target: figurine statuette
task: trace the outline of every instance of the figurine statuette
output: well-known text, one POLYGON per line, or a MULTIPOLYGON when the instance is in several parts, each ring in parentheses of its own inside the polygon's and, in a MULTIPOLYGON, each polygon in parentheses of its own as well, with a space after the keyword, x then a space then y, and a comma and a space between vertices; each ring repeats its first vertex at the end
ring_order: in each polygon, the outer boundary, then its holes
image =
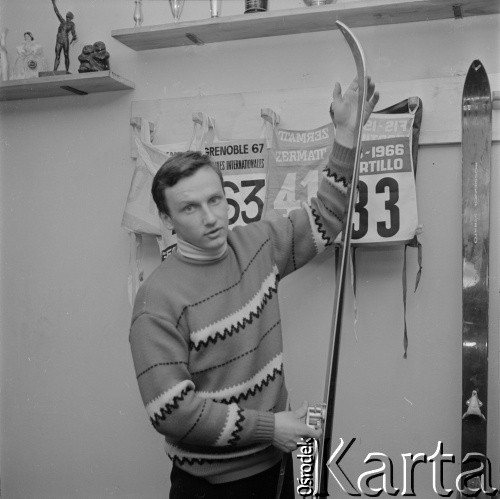
POLYGON ((77 40, 73 13, 68 11, 64 20, 56 5, 56 0, 51 0, 56 14, 60 22, 56 38, 55 53, 54 71, 57 71, 60 61, 61 52, 64 52, 65 64, 66 72, 69 72, 70 61, 69 54, 70 45, 77 40), (70 33, 72 37, 70 42, 69 38, 70 33))

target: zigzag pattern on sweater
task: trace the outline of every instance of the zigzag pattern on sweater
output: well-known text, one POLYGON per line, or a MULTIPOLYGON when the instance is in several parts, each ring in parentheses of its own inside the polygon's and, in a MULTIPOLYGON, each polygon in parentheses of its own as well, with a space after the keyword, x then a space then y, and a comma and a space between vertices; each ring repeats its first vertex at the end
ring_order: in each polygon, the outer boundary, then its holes
POLYGON ((260 384, 256 384, 254 387, 249 389, 245 392, 238 395, 235 395, 228 398, 219 399, 220 402, 229 404, 232 403, 237 403, 242 400, 248 400, 249 397, 254 397, 257 393, 262 391, 265 387, 268 387, 271 382, 275 381, 275 379, 283 373, 283 366, 280 368, 274 368, 272 373, 267 375, 265 379, 262 380, 260 384))
POLYGON ((255 394, 257 389, 269 384, 270 379, 274 379, 277 372, 281 373, 283 369, 283 362, 282 351, 275 356, 275 357, 268 361, 266 365, 262 367, 249 378, 237 384, 231 385, 215 391, 197 391, 196 394, 200 397, 214 400, 220 402, 226 402, 234 397, 238 400, 242 398, 247 398, 251 393, 255 394))
POLYGON ((347 197, 348 191, 348 187, 344 186, 344 184, 340 182, 338 182, 333 178, 327 177, 325 174, 325 177, 327 180, 326 184, 333 190, 336 192, 334 193, 340 193, 342 196, 347 197))
POLYGON ((216 297, 221 294, 225 293, 238 286, 241 282, 245 274, 253 263, 259 254, 263 249, 265 245, 270 243, 270 239, 268 237, 261 245, 257 250, 253 257, 249 261, 247 265, 241 272, 239 279, 234 283, 230 286, 215 293, 197 302, 184 306, 176 322, 176 328, 178 328, 181 320, 185 312, 190 308, 197 306, 210 300, 216 297))
POLYGON ((173 410, 178 409, 179 407, 179 402, 183 400, 186 396, 193 388, 190 385, 181 391, 180 395, 174 396, 171 403, 167 403, 162 407, 160 408, 159 413, 155 412, 154 418, 151 417, 150 420, 152 424, 155 428, 159 426, 161 422, 165 420, 168 415, 172 414, 173 410))
POLYGON ((223 363, 208 367, 204 369, 196 371, 192 371, 191 374, 193 376, 224 367, 234 362, 239 360, 252 353, 259 349, 262 342, 282 321, 278 321, 270 327, 260 339, 257 345, 253 348, 223 363))
POLYGON ((172 460, 172 462, 180 466, 188 465, 192 466, 196 464, 201 465, 212 463, 219 461, 227 462, 233 460, 242 459, 238 456, 234 457, 225 459, 217 459, 195 458, 179 457, 179 456, 168 453, 167 452, 167 456, 172 460))
POLYGON ((226 447, 218 449, 216 453, 214 448, 211 449, 211 453, 209 457, 194 457, 192 452, 187 451, 192 456, 180 455, 181 453, 186 452, 182 448, 174 446, 166 442, 170 451, 167 450, 167 456, 175 463, 181 466, 186 465, 195 465, 212 464, 218 462, 227 462, 240 459, 244 456, 253 454, 257 455, 260 453, 265 451, 269 446, 269 444, 260 444, 241 447, 226 447), (180 454, 174 454, 176 451, 180 454))
POLYGON ((328 178, 333 178, 336 182, 341 184, 345 187, 348 188, 350 184, 351 180, 342 175, 340 175, 335 171, 330 171, 326 166, 323 170, 328 178))
POLYGON ((224 341, 226 339, 246 328, 247 325, 252 324, 254 319, 259 319, 262 312, 269 301, 273 298, 273 294, 277 294, 277 286, 279 279, 279 274, 276 274, 275 286, 270 286, 264 294, 261 302, 257 307, 255 311, 251 311, 248 316, 241 319, 229 327, 224 328, 221 332, 217 331, 214 335, 209 337, 205 340, 201 340, 196 344, 190 340, 189 349, 199 351, 203 348, 207 348, 210 343, 215 344, 220 340, 224 341))
POLYGON ((325 245, 328 246, 332 244, 331 238, 328 236, 327 232, 322 223, 320 215, 311 207, 311 212, 314 219, 315 225, 319 234, 320 234, 323 241, 325 241, 325 245))
POLYGON ((239 434, 243 429, 242 422, 246 419, 243 415, 243 409, 239 408, 237 412, 238 416, 238 418, 235 424, 235 428, 231 434, 233 436, 228 441, 229 446, 230 445, 236 445, 236 444, 240 439, 241 438, 239 434))
POLYGON ((178 456, 167 453, 167 456, 171 459, 174 464, 178 464, 180 466, 187 464, 191 466, 196 464, 201 465, 215 461, 211 459, 196 458, 192 458, 178 457, 178 456))

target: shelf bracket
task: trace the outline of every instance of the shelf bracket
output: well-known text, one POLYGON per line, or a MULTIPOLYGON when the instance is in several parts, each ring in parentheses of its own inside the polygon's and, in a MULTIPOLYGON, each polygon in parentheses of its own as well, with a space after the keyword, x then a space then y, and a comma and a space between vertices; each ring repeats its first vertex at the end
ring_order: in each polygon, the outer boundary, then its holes
POLYGON ((88 95, 88 92, 83 91, 70 86, 64 85, 65 86, 60 86, 60 88, 68 91, 78 95, 88 95))
POLYGON ((456 4, 452 6, 453 10, 454 18, 457 19, 462 19, 463 17, 462 8, 461 4, 456 4))
POLYGON ((196 35, 192 33, 186 33, 186 35, 185 36, 192 42, 197 45, 204 45, 205 43, 196 35))

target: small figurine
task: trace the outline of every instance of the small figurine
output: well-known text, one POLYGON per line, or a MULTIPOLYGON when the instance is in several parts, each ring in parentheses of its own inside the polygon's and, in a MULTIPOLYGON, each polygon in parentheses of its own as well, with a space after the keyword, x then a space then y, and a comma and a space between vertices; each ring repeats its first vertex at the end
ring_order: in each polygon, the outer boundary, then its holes
POLYGON ((62 51, 64 51, 66 73, 69 72, 70 61, 69 56, 69 49, 71 44, 77 40, 75 25, 73 21, 74 17, 73 12, 67 12, 66 19, 63 18, 56 5, 56 0, 52 0, 54 10, 60 22, 57 34, 55 50, 55 54, 54 71, 57 71, 60 63, 60 56, 62 51), (69 35, 71 32, 72 38, 70 42, 69 35))
POLYGON ((92 72, 93 70, 92 64, 90 58, 91 55, 94 50, 93 45, 85 45, 82 50, 82 53, 77 57, 80 62, 80 66, 78 70, 79 73, 92 72))
POLYGON ((9 67, 8 56, 6 48, 6 36, 8 32, 8 29, 3 29, 0 35, 0 63, 1 77, 3 81, 7 81, 9 78, 9 67))
POLYGON ((105 43, 101 41, 94 42, 94 50, 90 57, 93 62, 95 72, 96 71, 108 70, 110 69, 109 62, 110 55, 106 48, 105 43))
POLYGON ((78 58, 80 62, 79 72, 81 73, 110 70, 109 61, 110 54, 107 51, 104 42, 98 41, 91 45, 84 45, 82 52, 78 58))
POLYGON ((17 57, 12 71, 11 78, 14 79, 22 79, 38 77, 40 71, 46 71, 48 68, 48 63, 44 55, 42 46, 34 41, 34 37, 32 33, 28 31, 24 33, 24 43, 16 47, 17 51, 17 57))

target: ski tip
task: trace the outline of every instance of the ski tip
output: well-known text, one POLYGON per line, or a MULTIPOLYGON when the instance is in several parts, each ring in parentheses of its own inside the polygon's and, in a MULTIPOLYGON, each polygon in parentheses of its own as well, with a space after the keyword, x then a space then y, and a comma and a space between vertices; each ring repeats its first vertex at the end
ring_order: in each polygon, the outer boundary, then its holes
POLYGON ((363 78, 366 82, 366 63, 364 53, 361 45, 352 31, 342 22, 336 19, 336 25, 343 35, 351 50, 355 60, 358 76, 358 77, 362 75, 363 78))
POLYGON ((481 61, 479 59, 475 59, 471 64, 468 71, 467 76, 467 77, 478 78, 480 74, 481 79, 482 78, 487 78, 487 73, 485 68, 481 61), (479 75, 477 76, 474 75, 479 75))
POLYGON ((477 59, 473 61, 471 65, 471 68, 476 71, 480 70, 483 65, 482 64, 480 60, 477 59))
POLYGON ((346 37, 354 38, 354 35, 348 26, 342 22, 338 20, 336 20, 336 24, 339 30, 343 33, 344 37, 348 36, 346 37))
POLYGON ((336 25, 340 28, 348 29, 346 25, 340 21, 338 20, 336 20, 336 25))
POLYGON ((471 64, 468 70, 465 80, 463 92, 463 98, 476 98, 478 94, 482 97, 491 99, 491 93, 488 76, 485 67, 479 59, 475 59, 471 64))
POLYGON ((335 20, 336 24, 338 28, 342 33, 346 39, 357 44, 358 44, 358 42, 354 34, 350 28, 344 23, 338 20, 335 20))
POLYGON ((486 73, 485 67, 479 59, 475 59, 471 64, 468 70, 468 75, 472 75, 477 74, 486 73))

